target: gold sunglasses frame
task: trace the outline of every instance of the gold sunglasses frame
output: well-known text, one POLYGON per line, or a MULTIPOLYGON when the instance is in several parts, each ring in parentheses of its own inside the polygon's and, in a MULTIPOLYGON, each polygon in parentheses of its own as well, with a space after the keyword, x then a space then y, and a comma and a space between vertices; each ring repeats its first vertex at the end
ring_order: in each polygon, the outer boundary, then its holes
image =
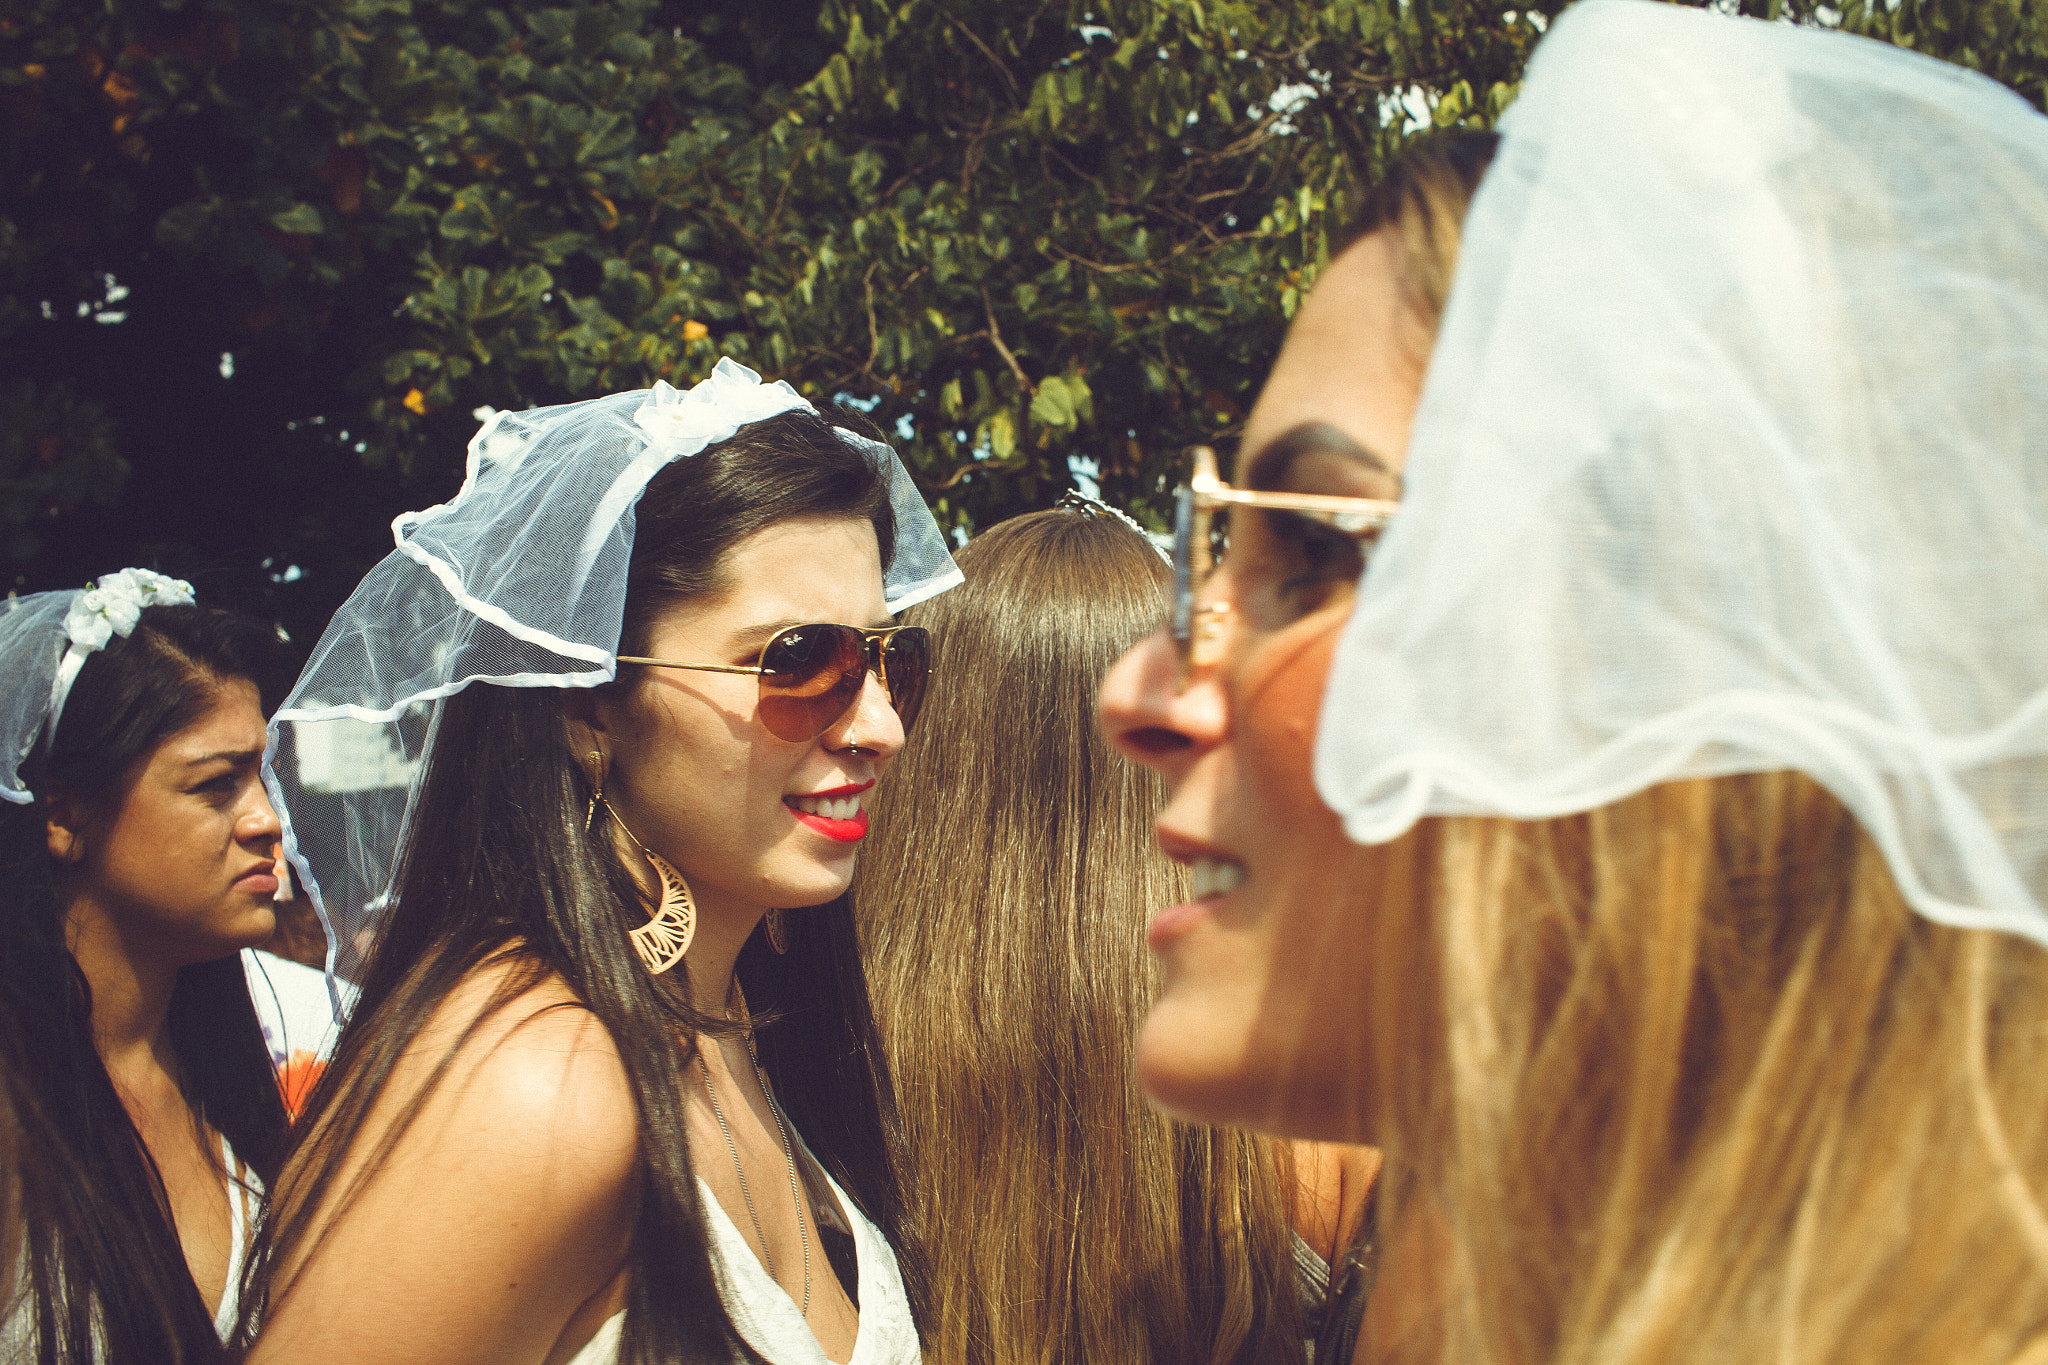
MULTIPOLYGON (((644 656, 616 655, 617 662, 643 665, 735 674, 765 675, 773 672, 762 664, 739 666, 699 664, 644 656)), ((865 641, 882 641, 883 648, 875 652, 872 672, 887 689, 886 652, 888 638, 909 627, 903 625, 872 629, 852 627, 865 641)), ((764 660, 766 652, 786 631, 833 623, 805 622, 781 628, 772 634, 763 645, 759 657, 764 660)), ((937 670, 927 664, 927 679, 937 670)))
POLYGON ((1299 514, 1362 541, 1385 527, 1399 509, 1399 501, 1344 496, 1236 489, 1219 478, 1214 448, 1198 445, 1186 449, 1191 468, 1188 483, 1176 491, 1176 518, 1173 563, 1175 596, 1169 627, 1179 657, 1181 682, 1184 687, 1194 669, 1215 663, 1228 610, 1227 602, 1196 606, 1196 598, 1215 565, 1211 549, 1213 512, 1236 505, 1299 514))

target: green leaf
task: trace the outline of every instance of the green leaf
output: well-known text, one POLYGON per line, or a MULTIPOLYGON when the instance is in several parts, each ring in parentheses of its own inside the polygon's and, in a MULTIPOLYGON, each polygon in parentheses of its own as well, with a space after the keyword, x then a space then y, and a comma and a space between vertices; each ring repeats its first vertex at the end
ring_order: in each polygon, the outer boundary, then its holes
POLYGON ((324 226, 319 210, 310 204, 298 203, 271 216, 269 220, 270 224, 283 232, 305 235, 318 235, 324 226))
POLYGON ((1061 431, 1072 428, 1075 423, 1075 401, 1066 383, 1060 376, 1050 376, 1040 384, 1030 406, 1030 416, 1037 423, 1061 431))
POLYGON ((984 423, 983 429, 991 451, 997 460, 1008 461, 1016 452, 1016 431, 1014 421, 1008 410, 999 410, 984 423))

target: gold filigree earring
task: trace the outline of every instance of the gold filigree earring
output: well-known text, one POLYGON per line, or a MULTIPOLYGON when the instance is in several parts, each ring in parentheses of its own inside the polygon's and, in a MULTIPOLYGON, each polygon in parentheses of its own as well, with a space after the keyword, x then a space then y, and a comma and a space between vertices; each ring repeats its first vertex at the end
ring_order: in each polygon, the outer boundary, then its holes
POLYGON ((686 882, 672 864, 642 844, 603 796, 604 756, 595 749, 588 755, 592 766, 592 793, 586 815, 586 833, 590 829, 596 809, 601 805, 647 861, 661 883, 661 898, 646 924, 629 930, 629 937, 637 954, 654 975, 667 972, 683 959, 694 936, 696 913, 692 896, 686 882))
POLYGON ((764 929, 767 940, 773 951, 779 955, 787 953, 789 943, 783 910, 777 909, 769 909, 764 918, 764 929))

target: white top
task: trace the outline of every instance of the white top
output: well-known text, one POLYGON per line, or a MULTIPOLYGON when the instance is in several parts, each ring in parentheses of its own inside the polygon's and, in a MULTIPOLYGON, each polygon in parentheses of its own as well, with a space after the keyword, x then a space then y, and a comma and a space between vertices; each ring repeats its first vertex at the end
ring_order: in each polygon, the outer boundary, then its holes
MULTIPOLYGON (((335 1011, 323 971, 256 949, 244 949, 241 955, 251 1000, 274 1066, 282 1073, 297 1059, 302 1063, 308 1059, 323 1063, 330 1056, 344 1019, 335 1011)), ((352 1006, 358 990, 346 981, 336 983, 344 1010, 352 1006)))
MULTIPOLYGON (((727 1310, 744 1340, 774 1365, 829 1365, 829 1361, 789 1294, 771 1278, 709 1187, 700 1180, 700 1195, 706 1211, 714 1267, 727 1310)), ((862 1215, 827 1172, 826 1179, 852 1232, 857 1254, 859 1325, 854 1349, 845 1365, 921 1365, 921 1352, 895 1255, 882 1234, 862 1215)), ((624 1312, 610 1317, 568 1365, 616 1365, 624 1312)))
MULTIPOLYGON (((223 1168, 227 1174, 227 1195, 230 1212, 230 1243, 223 1294, 213 1323, 224 1343, 235 1324, 239 1307, 239 1287, 251 1229, 264 1197, 264 1186, 255 1172, 242 1165, 224 1133, 220 1139, 223 1168)), ((37 1346, 24 1262, 16 1262, 13 1288, 0 1321, 0 1361, 11 1362, 33 1360, 37 1346)), ((94 1360, 107 1360, 107 1349, 96 1321, 94 1360)))
POLYGON ((265 1195, 263 1183, 256 1173, 239 1162, 227 1137, 223 1133, 221 1140, 224 1169, 227 1173, 231 1237, 223 1291, 215 1318, 216 1331, 224 1343, 234 1327, 239 1309, 239 1287, 247 1249, 249 1229, 265 1195))

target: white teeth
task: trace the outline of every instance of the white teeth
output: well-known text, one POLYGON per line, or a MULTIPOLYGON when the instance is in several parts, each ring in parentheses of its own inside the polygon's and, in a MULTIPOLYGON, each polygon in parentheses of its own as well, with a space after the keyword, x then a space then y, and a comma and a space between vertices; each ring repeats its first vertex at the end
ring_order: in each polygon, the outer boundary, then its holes
POLYGON ((851 820, 857 817, 861 807, 860 794, 837 798, 805 797, 794 798, 791 804, 800 812, 834 820, 851 820))
POLYGON ((1204 858, 1195 861, 1192 866, 1194 899, 1201 900, 1213 896, 1227 895, 1241 885, 1246 875, 1242 866, 1233 862, 1204 858))

